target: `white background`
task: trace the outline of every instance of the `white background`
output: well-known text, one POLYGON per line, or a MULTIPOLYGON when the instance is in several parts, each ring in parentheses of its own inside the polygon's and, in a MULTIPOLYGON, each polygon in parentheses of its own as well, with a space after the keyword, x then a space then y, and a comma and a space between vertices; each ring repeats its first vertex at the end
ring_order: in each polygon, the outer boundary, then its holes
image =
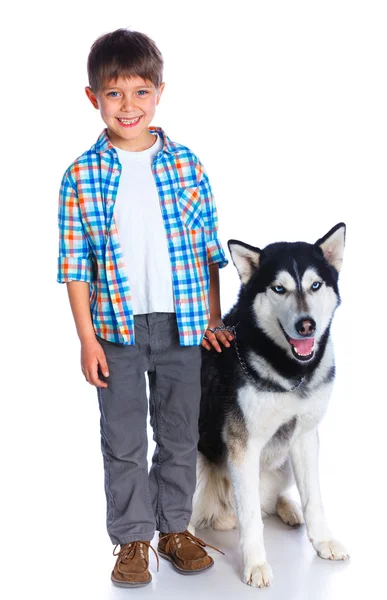
MULTIPOLYGON (((386 398, 385 385, 386 288, 383 204, 386 198, 386 55, 386 3, 371 0, 231 2, 200 1, 16 3, 2 16, 2 237, 2 479, 2 596, 11 597, 118 599, 133 595, 169 597, 194 596, 227 598, 261 594, 271 598, 340 598, 367 594, 378 599, 386 592, 383 577, 386 531, 384 494, 386 398), (335 564, 316 558, 303 530, 294 532, 271 518, 265 530, 269 560, 275 570, 272 590, 260 591, 245 587, 239 580, 237 533, 203 532, 205 539, 226 550, 226 557, 214 554, 216 568, 196 578, 182 578, 165 561, 156 575, 154 558, 150 559, 155 581, 148 588, 131 592, 113 589, 109 578, 114 559, 105 529, 105 503, 96 390, 85 381, 80 368, 80 350, 65 287, 56 283, 58 189, 63 172, 75 158, 94 143, 104 124, 85 96, 87 53, 98 35, 126 26, 146 33, 156 41, 165 59, 165 91, 153 124, 162 126, 171 139, 184 143, 200 156, 210 177, 218 208, 222 243, 233 237, 259 247, 274 241, 315 241, 341 220, 347 223, 347 243, 341 280, 342 303, 333 326, 338 374, 331 405, 321 428, 321 476, 326 512, 338 537, 349 547, 353 559, 347 564, 335 564)), ((240 282, 231 262, 221 273, 221 298, 224 312, 234 303, 240 282)))

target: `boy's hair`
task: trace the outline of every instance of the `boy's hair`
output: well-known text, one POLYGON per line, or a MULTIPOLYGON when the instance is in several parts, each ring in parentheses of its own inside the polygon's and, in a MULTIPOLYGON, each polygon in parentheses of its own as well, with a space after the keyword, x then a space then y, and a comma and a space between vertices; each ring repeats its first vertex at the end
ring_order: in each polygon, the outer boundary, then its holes
POLYGON ((149 37, 142 33, 125 29, 118 29, 110 33, 100 36, 93 44, 89 53, 87 65, 89 84, 94 93, 100 90, 107 81, 114 80, 120 77, 129 78, 138 76, 152 83, 158 88, 162 84, 163 68, 163 58, 155 43, 149 37))

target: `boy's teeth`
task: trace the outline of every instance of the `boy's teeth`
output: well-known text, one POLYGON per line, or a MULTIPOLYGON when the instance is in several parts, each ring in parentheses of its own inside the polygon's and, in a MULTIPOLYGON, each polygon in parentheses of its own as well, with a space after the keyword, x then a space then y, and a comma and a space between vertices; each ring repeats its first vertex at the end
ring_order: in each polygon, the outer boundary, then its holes
POLYGON ((119 121, 125 124, 131 124, 139 120, 139 117, 132 119, 124 119, 120 118, 119 120, 121 120, 119 121))

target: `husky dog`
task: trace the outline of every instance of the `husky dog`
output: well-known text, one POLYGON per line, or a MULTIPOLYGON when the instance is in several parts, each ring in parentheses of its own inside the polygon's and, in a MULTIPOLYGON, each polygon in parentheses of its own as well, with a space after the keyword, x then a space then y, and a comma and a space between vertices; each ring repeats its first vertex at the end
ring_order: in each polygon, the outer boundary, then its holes
POLYGON ((320 492, 318 472, 318 425, 326 410, 335 377, 335 367, 330 328, 335 311, 339 304, 338 275, 341 267, 345 240, 345 224, 339 223, 313 245, 303 242, 270 244, 262 250, 236 240, 228 241, 229 250, 241 280, 241 288, 237 302, 223 320, 227 328, 234 328, 235 340, 220 353, 203 351, 202 386, 197 484, 191 525, 224 530, 239 526, 243 566, 243 582, 259 587, 271 585, 272 571, 265 557, 262 516, 278 514, 282 521, 292 526, 301 525, 305 519, 308 536, 320 558, 343 560, 350 557, 341 543, 334 539, 324 515, 320 492), (290 498, 289 491, 294 476, 300 494, 302 509, 290 498))

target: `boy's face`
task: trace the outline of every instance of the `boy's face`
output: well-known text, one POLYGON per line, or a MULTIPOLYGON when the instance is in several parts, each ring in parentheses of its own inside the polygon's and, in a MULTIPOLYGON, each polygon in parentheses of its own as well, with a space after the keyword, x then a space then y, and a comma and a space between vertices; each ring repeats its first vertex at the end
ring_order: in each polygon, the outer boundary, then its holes
POLYGON ((107 127, 109 137, 113 145, 125 150, 134 151, 145 150, 153 144, 155 138, 148 132, 148 127, 152 120, 164 88, 165 83, 161 84, 160 88, 156 88, 152 83, 137 76, 129 79, 120 78, 105 82, 102 89, 94 93, 90 87, 86 87, 85 91, 93 106, 100 111, 101 116, 107 127))

